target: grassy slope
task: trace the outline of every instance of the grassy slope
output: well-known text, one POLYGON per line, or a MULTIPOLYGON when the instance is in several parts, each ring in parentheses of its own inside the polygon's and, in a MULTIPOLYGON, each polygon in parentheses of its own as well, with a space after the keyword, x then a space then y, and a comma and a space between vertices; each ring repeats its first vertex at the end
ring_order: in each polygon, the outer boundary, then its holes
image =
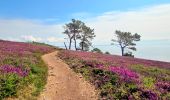
POLYGON ((127 99, 138 100, 142 99, 143 100, 147 99, 151 100, 166 99, 168 100, 170 97, 170 63, 166 62, 154 61, 150 60, 140 59, 125 57, 101 54, 96 53, 84 52, 67 51, 63 51, 61 52, 60 53, 60 58, 64 60, 67 64, 69 64, 72 69, 77 72, 82 74, 85 78, 95 85, 98 90, 100 91, 100 95, 99 98, 104 99, 127 99))
POLYGON ((31 100, 36 99, 36 96, 38 96, 40 92, 43 88, 46 83, 47 71, 48 70, 47 67, 42 60, 41 57, 44 54, 54 51, 55 49, 54 47, 42 44, 34 43, 26 43, 16 42, 4 41, 0 40, 0 99, 6 98, 10 98, 31 99, 31 100), (25 70, 29 71, 28 72, 28 75, 24 76, 20 76, 19 72, 15 71, 11 71, 11 69, 16 70, 15 68, 18 68, 24 71, 25 70), (1 69, 5 66, 11 66, 7 69, 1 69))

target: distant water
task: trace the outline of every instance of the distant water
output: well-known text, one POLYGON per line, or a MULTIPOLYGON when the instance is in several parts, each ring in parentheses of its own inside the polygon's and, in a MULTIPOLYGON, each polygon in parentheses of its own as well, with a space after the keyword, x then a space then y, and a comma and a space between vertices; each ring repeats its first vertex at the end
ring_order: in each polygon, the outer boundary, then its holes
MULTIPOLYGON (((142 41, 138 43, 136 47, 137 49, 138 50, 132 53, 134 54, 136 58, 142 58, 146 59, 155 60, 161 61, 170 62, 170 40, 164 40, 159 41, 142 41)), ((107 51, 108 51, 112 53, 113 54, 119 55, 121 54, 120 49, 119 47, 115 46, 104 46, 106 47, 102 46, 104 47, 99 46, 95 46, 102 49, 100 50, 107 51)))
MULTIPOLYGON (((151 47, 147 46, 137 46, 137 49, 139 49, 135 52, 132 53, 134 54, 136 58, 141 58, 153 60, 163 61, 170 62, 170 47, 166 46, 149 46, 151 47)), ((120 55, 121 53, 119 50, 119 48, 108 47, 108 48, 102 48, 102 50, 107 51, 107 49, 109 49, 109 51, 113 54, 120 55)))
MULTIPOLYGON (((148 40, 146 41, 142 41, 138 42, 136 48, 137 46, 137 51, 133 52, 133 54, 134 54, 136 58, 140 58, 154 60, 169 62, 170 62, 170 40, 148 40)), ((110 43, 105 43, 101 42, 103 43, 98 43, 94 44, 94 47, 100 48, 103 52, 108 51, 113 54, 120 55, 121 55, 120 48, 117 46, 111 46, 110 43)), ((60 47, 64 48, 63 43, 61 44, 54 44, 60 47)))
POLYGON ((137 57, 149 59, 163 61, 170 62, 170 45, 158 44, 159 45, 155 45, 147 46, 148 45, 144 46, 137 46, 138 50, 135 54, 136 56, 137 57))

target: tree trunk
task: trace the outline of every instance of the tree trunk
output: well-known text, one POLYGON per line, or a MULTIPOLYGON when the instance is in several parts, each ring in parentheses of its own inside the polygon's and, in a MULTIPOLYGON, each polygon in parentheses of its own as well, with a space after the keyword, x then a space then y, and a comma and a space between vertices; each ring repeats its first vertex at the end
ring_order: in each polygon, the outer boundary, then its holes
POLYGON ((82 51, 84 51, 84 42, 82 40, 82 51))
POLYGON ((67 47, 65 43, 65 41, 64 44, 67 51, 67 47))
POLYGON ((121 47, 122 56, 124 56, 124 49, 125 48, 121 47))
POLYGON ((70 39, 69 44, 69 51, 71 49, 72 39, 70 39))
POLYGON ((76 38, 74 38, 75 46, 75 50, 77 50, 77 45, 76 38))

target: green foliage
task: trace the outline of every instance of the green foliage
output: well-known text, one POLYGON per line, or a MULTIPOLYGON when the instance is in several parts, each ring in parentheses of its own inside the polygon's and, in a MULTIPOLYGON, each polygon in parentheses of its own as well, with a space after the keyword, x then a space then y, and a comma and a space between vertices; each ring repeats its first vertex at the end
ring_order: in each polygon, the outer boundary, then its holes
POLYGON ((1 74, 0 77, 0 99, 2 99, 6 97, 12 96, 16 96, 17 92, 17 90, 19 83, 18 85, 19 81, 19 77, 15 74, 5 74, 7 75, 1 74))
POLYGON ((15 59, 12 57, 8 57, 4 59, 2 63, 5 64, 14 65, 15 66, 19 66, 21 64, 20 59, 16 58, 15 59))
POLYGON ((148 88, 149 89, 154 87, 155 79, 151 77, 145 77, 143 80, 144 87, 148 88))
POLYGON ((44 86, 45 86, 46 82, 47 70, 48 70, 46 66, 42 60, 39 58, 42 56, 38 56, 39 60, 36 64, 37 65, 33 65, 31 66, 31 70, 33 77, 33 83, 35 87, 34 91, 31 93, 35 96, 39 95, 40 91, 42 91, 44 86))
POLYGON ((127 93, 126 88, 125 90, 123 86, 122 86, 118 88, 115 94, 115 97, 113 98, 118 99, 127 99, 127 97, 128 91, 127 93))
POLYGON ((133 52, 127 52, 124 54, 124 56, 133 57, 135 56, 131 53, 133 52))
POLYGON ((110 52, 106 51, 105 54, 110 54, 110 52))
POLYGON ((116 40, 114 39, 112 39, 112 43, 113 41, 112 45, 115 45, 115 43, 118 43, 118 46, 119 44, 122 52, 122 57, 124 54, 124 50, 125 48, 136 51, 135 45, 137 45, 133 42, 138 41, 140 41, 140 37, 142 37, 136 33, 134 34, 129 33, 131 32, 122 32, 117 30, 116 29, 115 34, 117 38, 116 40))
POLYGON ((80 33, 80 37, 79 38, 81 42, 80 43, 80 48, 85 51, 88 51, 89 50, 89 46, 91 46, 92 42, 91 44, 91 40, 95 37, 94 33, 94 29, 92 29, 89 27, 88 27, 84 24, 82 24, 81 29, 82 27, 82 32, 80 33))
MULTIPOLYGON (((73 40, 74 42, 75 50, 81 49, 79 50, 87 51, 89 50, 89 46, 91 46, 91 40, 95 37, 94 33, 94 29, 90 29, 92 28, 86 26, 85 23, 79 20, 72 19, 72 22, 71 22, 67 24, 66 23, 64 27, 64 31, 63 33, 67 35, 69 40, 69 48, 67 49, 71 49, 72 43, 73 40), (80 44, 79 42, 80 48, 77 48, 77 40, 80 40, 80 44)), ((65 44, 66 48, 67 48, 67 47, 65 44)))
POLYGON ((24 96, 24 99, 29 98, 35 98, 34 96, 40 95, 39 94, 42 90, 46 83, 47 70, 48 70, 46 66, 42 60, 41 59, 41 54, 39 53, 35 53, 33 54, 36 60, 35 64, 34 62, 33 64, 32 59, 18 59, 20 58, 13 59, 12 57, 3 61, 4 64, 9 64, 17 66, 24 65, 24 67, 26 67, 30 68, 30 73, 27 77, 21 78, 23 77, 18 77, 17 75, 13 74, 2 74, 1 72, 0 79, 0 99, 2 99, 8 97, 14 96, 15 97, 20 97, 24 96), (30 90, 28 92, 27 88, 29 87, 31 86, 30 90), (20 91, 24 91, 29 93, 23 93, 20 91), (32 94, 31 96, 29 95, 32 94))
POLYGON ((65 24, 64 28, 64 32, 63 33, 67 35, 69 39, 69 49, 71 49, 72 43, 72 39, 74 41, 75 45, 75 50, 77 50, 77 45, 76 47, 77 42, 77 38, 81 37, 80 36, 79 34, 82 30, 81 29, 82 24, 85 24, 79 20, 72 19, 72 22, 71 22, 67 24, 65 24))
POLYGON ((113 89, 113 84, 110 82, 105 83, 102 87, 102 90, 109 89, 109 90, 113 89))
MULTIPOLYGON (((24 63, 22 60, 22 62, 24 65, 25 66, 29 66, 31 72, 30 72, 29 76, 22 78, 21 76, 20 79, 17 75, 13 74, 4 74, 0 75, 0 99, 7 97, 16 96, 14 97, 20 96, 20 97, 26 95, 23 92, 21 95, 20 91, 31 92, 32 96, 33 97, 29 97, 31 98, 35 98, 33 96, 36 96, 41 92, 45 85, 46 84, 47 68, 43 61, 42 62, 40 54, 35 54, 36 59, 40 59, 35 62, 37 63, 30 63, 32 62, 28 59, 25 59, 24 63), (32 91, 26 89, 30 85, 34 85, 31 87, 33 88, 32 91)), ((13 64, 17 65, 21 64, 21 61, 19 64, 19 60, 17 60, 16 61, 16 63, 14 59, 7 59, 3 62, 7 64, 13 64), (17 62, 18 61, 18 64, 17 62)), ((28 98, 29 93, 27 96, 25 96, 25 99, 28 98)))
POLYGON ((102 51, 98 48, 93 48, 95 49, 91 50, 93 52, 98 53, 102 53, 102 51))
POLYGON ((1 68, 0 69, 0 100, 3 99, 7 100, 13 98, 19 100, 35 100, 37 96, 42 90, 46 83, 47 73, 47 67, 44 63, 41 58, 42 55, 46 53, 51 52, 56 49, 55 48, 55 47, 41 43, 35 43, 37 42, 30 43, 16 42, 4 41, 0 41, 0 44, 2 44, 0 48, 0 67, 3 67, 1 68))
POLYGON ((88 80, 90 77, 90 72, 91 74, 89 67, 88 66, 86 67, 82 67, 80 70, 80 72, 85 78, 86 79, 88 80))
POLYGON ((110 95, 108 91, 112 91, 114 89, 114 85, 113 87, 112 83, 108 82, 106 83, 101 87, 101 91, 100 96, 103 97, 111 97, 111 93, 110 95))
POLYGON ((97 83, 95 83, 98 88, 100 88, 101 91, 100 94, 101 97, 107 99, 112 99, 116 97, 115 95, 118 88, 121 88, 119 87, 120 85, 118 83, 119 79, 117 75, 112 73, 113 72, 108 71, 105 71, 100 69, 94 69, 92 70, 92 74, 91 76, 94 82, 97 81, 97 83))
POLYGON ((166 69, 162 68, 148 66, 138 65, 135 65, 131 66, 131 68, 132 69, 141 74, 147 77, 147 76, 154 77, 157 79, 164 81, 170 81, 170 71, 166 69))
POLYGON ((127 88, 127 89, 130 93, 134 93, 138 91, 138 88, 136 84, 133 83, 129 83, 125 85, 127 88))
POLYGON ((91 43, 87 41, 82 40, 79 44, 80 48, 80 50, 87 51, 89 51, 89 49, 91 45, 91 43))
POLYGON ((44 69, 34 64, 32 64, 31 67, 31 71, 33 74, 37 74, 43 72, 44 69))
POLYGON ((103 76, 104 75, 104 71, 100 69, 93 69, 93 71, 92 71, 94 75, 98 75, 103 76))

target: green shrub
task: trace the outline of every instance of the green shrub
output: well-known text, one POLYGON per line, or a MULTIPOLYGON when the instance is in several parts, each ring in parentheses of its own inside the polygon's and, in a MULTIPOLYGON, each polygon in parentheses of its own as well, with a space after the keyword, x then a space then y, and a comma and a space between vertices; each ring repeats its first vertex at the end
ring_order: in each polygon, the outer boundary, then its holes
POLYGON ((145 77, 143 80, 144 87, 149 88, 149 89, 154 87, 155 79, 151 77, 145 77))
POLYGON ((80 69, 80 73, 86 78, 84 79, 89 79, 90 77, 90 69, 88 67, 84 67, 80 69))
POLYGON ((138 65, 135 65, 131 66, 131 69, 134 70, 139 73, 142 74, 142 75, 148 77, 146 76, 155 77, 157 80, 162 81, 170 81, 170 71, 166 69, 162 68, 148 66, 138 65))
POLYGON ((17 58, 9 57, 3 60, 3 64, 14 65, 15 66, 19 66, 21 63, 19 59, 17 58))
POLYGON ((15 74, 4 74, 0 75, 0 99, 7 97, 14 96, 16 96, 17 90, 19 83, 18 85, 19 81, 19 77, 15 74))

